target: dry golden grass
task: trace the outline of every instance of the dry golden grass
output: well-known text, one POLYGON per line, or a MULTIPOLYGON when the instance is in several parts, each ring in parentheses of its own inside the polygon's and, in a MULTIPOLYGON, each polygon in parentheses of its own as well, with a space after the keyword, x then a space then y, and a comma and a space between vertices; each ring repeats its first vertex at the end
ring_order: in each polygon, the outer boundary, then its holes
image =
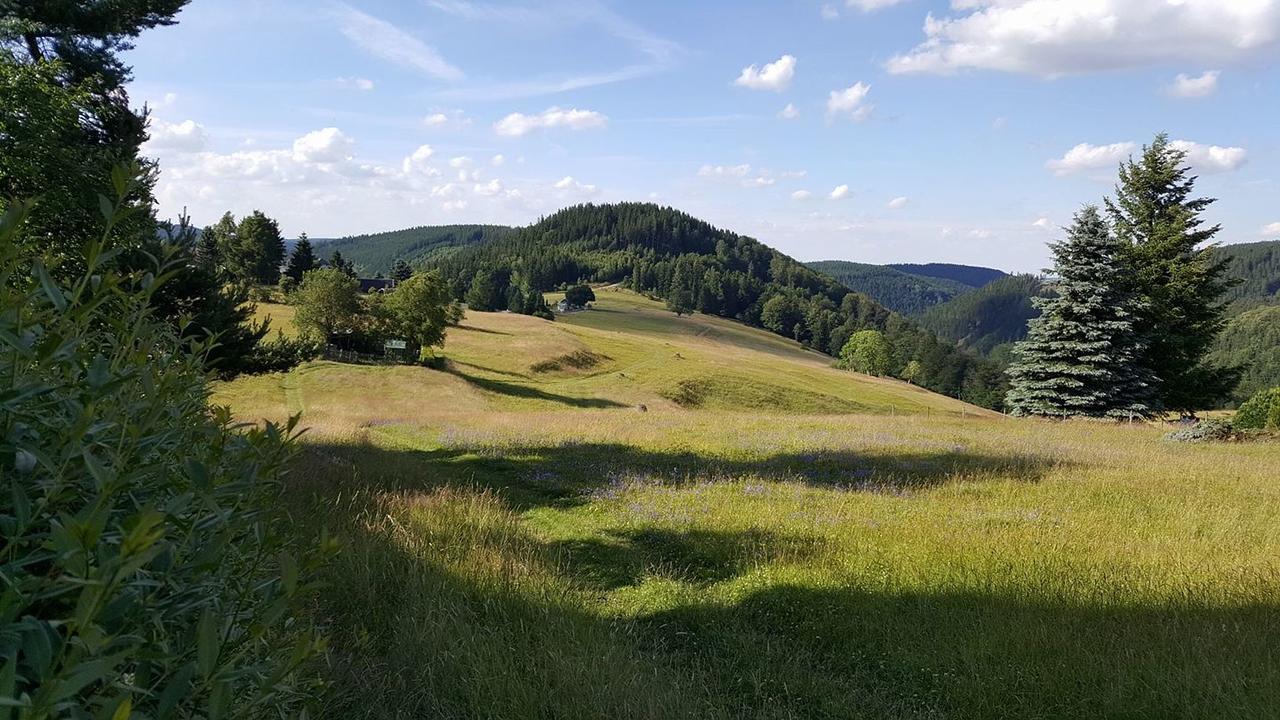
POLYGON ((218 395, 247 420, 301 412, 312 429, 292 482, 291 505, 307 527, 326 524, 348 548, 329 570, 318 610, 334 630, 329 717, 928 718, 1274 718, 1280 710, 1280 444, 1181 445, 1165 442, 1159 426, 1011 420, 897 383, 843 373, 787 341, 704 316, 676 319, 630 294, 601 292, 600 309, 550 323, 504 314, 472 314, 448 339, 453 371, 315 364, 286 375, 245 378, 219 388, 218 395), (537 374, 531 365, 585 349, 610 359, 589 368, 537 374), (667 398, 672 388, 693 379, 707 396, 684 407, 667 398))

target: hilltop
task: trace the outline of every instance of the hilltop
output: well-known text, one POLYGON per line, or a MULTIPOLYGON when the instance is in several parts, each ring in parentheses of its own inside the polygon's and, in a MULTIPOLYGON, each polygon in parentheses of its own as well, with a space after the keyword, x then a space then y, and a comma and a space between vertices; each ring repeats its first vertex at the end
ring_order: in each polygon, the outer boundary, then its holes
POLYGON ((335 251, 341 252, 345 260, 352 262, 359 272, 366 276, 388 273, 396 260, 403 260, 414 266, 419 266, 463 247, 486 242, 503 237, 513 231, 511 227, 495 225, 445 225, 414 227, 400 230, 334 238, 312 239, 319 257, 328 258, 335 251))
MULTIPOLYGON (((950 268, 962 268, 973 272, 959 275, 970 282, 927 272, 946 272, 933 269, 941 266, 877 265, 837 260, 806 262, 808 267, 832 277, 847 287, 867 295, 894 311, 911 316, 920 315, 930 308, 972 291, 983 285, 989 269, 964 266, 944 266, 950 268), (912 272, 905 268, 918 268, 925 272, 912 272)), ((1001 271, 989 270, 999 277, 1004 275, 1001 271)))

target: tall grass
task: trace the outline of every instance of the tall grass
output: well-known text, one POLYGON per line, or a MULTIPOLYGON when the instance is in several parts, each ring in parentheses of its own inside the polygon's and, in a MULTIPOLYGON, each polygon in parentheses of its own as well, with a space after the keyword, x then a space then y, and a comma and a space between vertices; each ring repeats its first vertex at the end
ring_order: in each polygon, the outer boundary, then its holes
POLYGON ((329 718, 1273 718, 1280 711, 1280 444, 1183 445, 1163 442, 1159 427, 1009 420, 988 414, 964 418, 948 400, 884 406, 913 396, 911 387, 846 378, 781 345, 750 347, 752 335, 714 337, 718 326, 676 328, 656 344, 648 308, 574 316, 574 328, 503 316, 474 316, 450 341, 463 372, 314 365, 289 375, 241 380, 220 392, 246 418, 302 410, 313 428, 287 501, 308 524, 327 525, 346 542, 315 610, 334 629, 329 718), (783 411, 742 391, 690 410, 660 399, 666 380, 711 372, 730 357, 744 377, 797 384, 871 408, 875 414, 826 414, 818 405, 783 411), (616 364, 537 375, 527 366, 584 348, 616 364), (619 401, 606 407, 569 402, 585 399, 619 401), (526 353, 497 351, 518 339, 526 353))

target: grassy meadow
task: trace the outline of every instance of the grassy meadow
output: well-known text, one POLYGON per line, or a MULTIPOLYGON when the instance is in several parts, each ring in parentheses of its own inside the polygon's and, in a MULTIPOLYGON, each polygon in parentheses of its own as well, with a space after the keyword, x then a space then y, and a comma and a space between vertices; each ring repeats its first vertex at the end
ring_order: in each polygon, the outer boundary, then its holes
POLYGON ((447 337, 447 370, 312 363, 287 374, 243 378, 217 388, 215 398, 249 421, 301 413, 308 432, 290 482, 290 510, 304 533, 326 526, 346 547, 329 567, 314 610, 331 635, 325 716, 338 718, 1275 718, 1280 706, 1280 444, 1180 445, 1164 442, 1159 426, 1015 421, 902 383, 833 370, 829 359, 772 335, 704 315, 680 319, 630 292, 602 290, 596 309, 550 323, 518 315, 473 313, 447 337))

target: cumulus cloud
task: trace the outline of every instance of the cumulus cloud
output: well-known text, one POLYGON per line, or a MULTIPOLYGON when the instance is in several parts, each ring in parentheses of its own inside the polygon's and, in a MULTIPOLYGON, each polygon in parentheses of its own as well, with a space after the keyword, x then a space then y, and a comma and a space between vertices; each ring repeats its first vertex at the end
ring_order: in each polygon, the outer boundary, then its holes
POLYGON ((953 0, 954 15, 940 18, 930 14, 924 23, 925 41, 909 52, 891 58, 886 65, 890 72, 947 74, 967 69, 993 70, 1050 77, 1177 62, 1199 62, 1208 65, 1242 60, 1280 44, 1280 0, 1011 0, 953 0))
POLYGON ((304 135, 293 142, 293 155, 299 162, 308 163, 336 164, 352 159, 354 142, 340 130, 334 127, 329 127, 304 135))
POLYGON ((1051 222, 1047 217, 1040 217, 1031 223, 1032 227, 1040 229, 1049 229, 1051 222))
POLYGON ((495 154, 490 160, 490 164, 496 167, 503 166, 506 160, 503 154, 495 154))
POLYGON ((807 190, 797 190, 792 192, 790 196, 792 200, 800 201, 808 199, 812 196, 811 192, 807 190))
POLYGON ((157 151, 166 150, 176 152, 199 152, 207 146, 207 133, 202 125, 192 120, 188 120, 178 123, 170 123, 153 119, 148 129, 150 138, 146 144, 146 150, 157 151))
POLYGON ((1068 175, 1087 170, 1115 167, 1133 153, 1137 146, 1132 142, 1123 142, 1104 145, 1094 145, 1087 143, 1081 143, 1072 148, 1060 158, 1049 160, 1045 166, 1058 175, 1068 175))
MULTIPOLYGON (((1121 142, 1101 146, 1082 143, 1069 150, 1063 157, 1047 161, 1046 167, 1059 175, 1068 175, 1083 171, 1114 167, 1134 154, 1138 146, 1133 142, 1121 142)), ((1186 162, 1195 172, 1208 174, 1234 171, 1247 162, 1247 152, 1244 148, 1210 145, 1184 140, 1176 140, 1169 143, 1171 147, 1186 154, 1186 162)))
POLYGON ((895 210, 903 208, 909 203, 909 199, 904 196, 900 196, 894 198, 887 203, 887 208, 895 210))
POLYGON ((440 79, 452 81, 461 80, 464 72, 449 63, 433 48, 386 21, 343 4, 338 6, 336 13, 341 31, 350 41, 368 53, 385 61, 415 70, 440 79))
POLYGON ((597 194, 599 189, 596 185, 580 183, 571 176, 566 176, 552 185, 556 190, 566 191, 577 195, 586 196, 591 196, 597 194))
POLYGON ((552 107, 540 114, 530 115, 512 112, 494 125, 495 132, 499 135, 509 137, 520 137, 539 129, 564 128, 575 130, 602 128, 606 126, 608 121, 607 116, 595 111, 552 107))
POLYGON ((402 170, 405 174, 416 173, 421 173, 430 176, 438 175, 439 171, 427 164, 434 153, 434 149, 429 145, 424 144, 420 146, 410 155, 402 161, 402 170))
POLYGON ((782 119, 789 120, 795 119, 799 117, 800 113, 793 103, 789 103, 778 113, 778 117, 782 119))
POLYGON ((473 191, 478 195, 490 197, 501 194, 504 190, 504 186, 499 179, 491 179, 488 183, 482 184, 474 184, 473 191))
POLYGON ((829 198, 833 200, 838 200, 847 198, 850 194, 850 187, 846 184, 841 184, 834 188, 829 195, 829 198))
POLYGON ((744 68, 739 76, 735 81, 736 85, 756 90, 766 90, 780 92, 786 89, 790 84, 795 74, 796 58, 790 54, 785 54, 775 61, 767 64, 761 68, 754 64, 744 68))
POLYGON ((1262 229, 1262 234, 1266 236, 1271 236, 1280 237, 1280 221, 1266 225, 1262 229))
POLYGON ((1169 94, 1182 98, 1200 98, 1209 96, 1216 92, 1220 71, 1209 70, 1198 76, 1193 77, 1186 74, 1178 74, 1168 89, 1169 94))
POLYGON ((871 88, 867 83, 859 82, 843 90, 830 91, 827 106, 828 117, 847 116, 857 121, 864 121, 875 107, 865 102, 871 88))
POLYGON ((1196 171, 1202 173, 1216 173, 1234 171, 1247 162, 1247 152, 1244 148, 1236 147, 1224 147, 1213 145, 1207 145, 1185 140, 1177 140, 1170 143, 1172 147, 1186 153, 1186 162, 1196 171))

